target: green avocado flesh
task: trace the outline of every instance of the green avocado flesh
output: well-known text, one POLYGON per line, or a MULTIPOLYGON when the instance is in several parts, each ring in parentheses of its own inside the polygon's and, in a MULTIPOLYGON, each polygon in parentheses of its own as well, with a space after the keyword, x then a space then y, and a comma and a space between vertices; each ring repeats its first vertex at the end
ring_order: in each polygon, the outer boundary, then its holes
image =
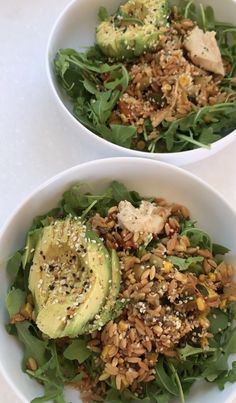
POLYGON ((35 304, 36 323, 39 329, 50 338, 73 337, 83 333, 88 322, 92 321, 105 303, 111 287, 111 260, 108 252, 99 238, 89 239, 86 235, 86 227, 78 220, 69 218, 65 220, 57 221, 43 229, 35 250, 29 276, 29 288, 32 293, 35 304))
POLYGON ((110 290, 106 301, 104 305, 96 316, 95 320, 87 325, 84 332, 91 333, 105 325, 107 322, 115 317, 120 308, 119 304, 116 304, 118 295, 120 290, 121 279, 120 266, 119 260, 117 254, 115 250, 112 250, 111 254, 112 264, 112 281, 110 290))
POLYGON ((159 42, 160 30, 159 28, 167 24, 169 13, 169 0, 129 0, 128 2, 121 6, 115 14, 99 24, 96 30, 96 40, 99 47, 105 55, 118 59, 128 59, 142 54, 146 51, 155 50, 159 42))

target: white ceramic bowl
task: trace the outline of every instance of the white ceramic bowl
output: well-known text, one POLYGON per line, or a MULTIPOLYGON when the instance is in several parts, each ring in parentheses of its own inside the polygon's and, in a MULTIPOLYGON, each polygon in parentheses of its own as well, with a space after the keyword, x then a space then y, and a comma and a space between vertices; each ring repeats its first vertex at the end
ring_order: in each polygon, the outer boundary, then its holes
MULTIPOLYGON (((231 249, 229 260, 236 264, 236 214, 222 197, 204 182, 186 171, 164 163, 148 159, 132 158, 114 158, 91 162, 74 167, 56 176, 44 184, 28 197, 15 212, 0 233, 0 369, 18 397, 17 403, 29 403, 32 398, 38 396, 42 393, 41 387, 21 371, 22 348, 14 337, 8 335, 4 327, 9 319, 4 308, 5 300, 8 284, 6 273, 6 261, 13 252, 24 245, 25 235, 34 217, 39 214, 45 213, 57 204, 63 192, 76 182, 81 181, 90 185, 92 190, 99 191, 103 189, 114 179, 123 182, 129 189, 133 189, 145 196, 153 195, 163 197, 170 201, 182 203, 189 207, 193 218, 197 220, 199 227, 208 232, 212 237, 214 241, 223 244, 231 249)), ((208 402, 221 403, 232 403, 236 401, 236 384, 228 384, 223 392, 219 392, 218 389, 206 383, 198 383, 193 387, 187 402, 196 403, 208 402)), ((68 391, 67 402, 80 403, 78 392, 68 391)), ((1 402, 7 403, 0 398, 1 402)))
MULTIPOLYGON (((122 0, 74 0, 65 8, 56 21, 51 33, 48 43, 46 58, 48 79, 54 95, 55 100, 67 119, 71 121, 84 142, 93 142, 96 146, 98 150, 100 149, 104 156, 132 156, 150 158, 174 164, 179 166, 195 162, 210 156, 221 150, 235 140, 236 134, 236 130, 212 144, 210 149, 199 148, 194 150, 175 153, 151 153, 132 150, 113 144, 93 133, 79 122, 73 115, 72 110, 72 106, 68 100, 63 94, 55 78, 53 71, 53 60, 58 49, 67 47, 79 50, 83 50, 94 43, 95 37, 95 28, 98 22, 97 17, 98 10, 101 5, 105 6, 109 12, 113 12, 122 0)), ((235 23, 236 7, 236 0, 195 0, 196 3, 201 3, 213 6, 219 20, 235 23)))

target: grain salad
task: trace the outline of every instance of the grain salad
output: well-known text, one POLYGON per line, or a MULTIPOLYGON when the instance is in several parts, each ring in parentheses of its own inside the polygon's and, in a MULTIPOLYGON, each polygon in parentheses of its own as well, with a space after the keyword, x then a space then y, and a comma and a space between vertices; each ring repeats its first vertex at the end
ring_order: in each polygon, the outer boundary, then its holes
POLYGON ((236 381, 234 370, 235 363, 228 367, 228 357, 236 350, 233 320, 235 316, 236 284, 233 280, 234 268, 223 255, 230 251, 226 247, 216 243, 204 230, 200 229, 186 206, 162 199, 161 195, 145 198, 118 182, 113 182, 103 193, 95 195, 82 192, 82 184, 75 185, 64 194, 59 206, 43 216, 36 217, 27 237, 26 247, 16 253, 10 260, 8 266, 9 271, 18 260, 17 274, 7 296, 7 307, 10 318, 8 328, 9 334, 16 334, 25 346, 24 370, 45 386, 44 401, 66 402, 63 393, 64 384, 77 388, 84 403, 117 401, 122 403, 140 401, 151 403, 154 399, 168 402, 177 397, 183 402, 192 384, 201 378, 214 383, 222 389, 225 383, 236 381), (33 351, 27 344, 29 340, 35 347, 33 351))

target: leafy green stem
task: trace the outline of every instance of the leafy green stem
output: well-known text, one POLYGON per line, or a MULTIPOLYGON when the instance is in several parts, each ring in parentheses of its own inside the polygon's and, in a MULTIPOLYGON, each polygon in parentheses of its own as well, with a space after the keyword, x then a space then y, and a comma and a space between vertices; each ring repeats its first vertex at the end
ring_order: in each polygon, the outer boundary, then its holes
POLYGON ((168 363, 171 370, 175 378, 179 391, 179 395, 181 403, 185 403, 185 399, 183 390, 180 379, 177 372, 175 368, 171 362, 168 363))
POLYGON ((193 1, 192 0, 189 2, 188 3, 186 6, 184 16, 185 18, 189 18, 188 17, 189 10, 190 8, 193 3, 193 1))
POLYGON ((200 142, 196 140, 189 136, 182 134, 178 134, 176 135, 178 138, 190 143, 202 148, 210 149, 210 146, 206 144, 200 142))
POLYGON ((94 200, 83 212, 81 216, 81 219, 82 221, 89 212, 98 202, 98 200, 94 200))

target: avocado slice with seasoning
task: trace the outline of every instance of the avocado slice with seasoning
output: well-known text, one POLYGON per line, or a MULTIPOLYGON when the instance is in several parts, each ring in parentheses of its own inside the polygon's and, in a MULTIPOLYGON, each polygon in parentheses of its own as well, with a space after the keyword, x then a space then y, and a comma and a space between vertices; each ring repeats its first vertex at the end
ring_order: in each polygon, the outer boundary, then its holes
POLYGON ((41 236, 36 247, 29 275, 29 288, 34 298, 36 322, 39 329, 50 338, 73 337, 84 333, 85 325, 96 316, 105 302, 111 285, 111 259, 107 250, 99 238, 92 239, 87 237, 86 233, 87 227, 78 220, 70 217, 64 220, 58 220, 43 229, 41 236))
POLYGON ((115 59, 129 59, 140 55, 147 51, 152 51, 156 49, 159 42, 160 30, 159 28, 167 25, 170 10, 169 1, 167 0, 129 0, 128 2, 120 6, 116 13, 113 15, 108 17, 97 26, 96 33, 96 40, 98 45, 104 54, 115 59))
POLYGON ((30 231, 28 234, 26 242, 25 251, 22 256, 22 265, 24 269, 28 263, 32 260, 34 254, 35 248, 42 233, 42 228, 41 228, 30 231))
POLYGON ((113 248, 111 254, 112 270, 112 274, 111 287, 106 301, 100 311, 96 316, 94 321, 88 324, 85 328, 85 333, 91 333, 105 325, 109 321, 115 318, 118 314, 121 308, 121 304, 119 302, 117 299, 120 290, 121 280, 120 263, 116 252, 113 248))

